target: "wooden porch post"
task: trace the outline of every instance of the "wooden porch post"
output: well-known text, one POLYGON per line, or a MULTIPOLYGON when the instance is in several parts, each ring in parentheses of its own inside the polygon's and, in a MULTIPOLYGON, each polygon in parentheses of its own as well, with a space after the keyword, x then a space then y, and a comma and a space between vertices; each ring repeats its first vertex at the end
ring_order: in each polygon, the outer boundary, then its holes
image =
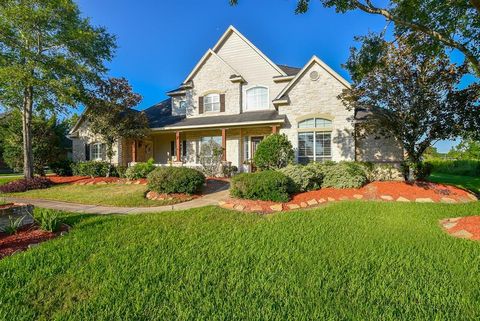
POLYGON ((227 160, 226 155, 226 129, 223 128, 222 131, 222 148, 223 150, 222 161, 226 161, 227 160))
POLYGON ((277 132, 277 126, 272 126, 272 134, 276 134, 277 132))
POLYGON ((180 136, 180 132, 178 131, 176 131, 176 161, 179 162, 181 161, 181 151, 180 136))
POLYGON ((137 158, 137 141, 135 140, 133 140, 132 147, 132 162, 136 162, 137 158))

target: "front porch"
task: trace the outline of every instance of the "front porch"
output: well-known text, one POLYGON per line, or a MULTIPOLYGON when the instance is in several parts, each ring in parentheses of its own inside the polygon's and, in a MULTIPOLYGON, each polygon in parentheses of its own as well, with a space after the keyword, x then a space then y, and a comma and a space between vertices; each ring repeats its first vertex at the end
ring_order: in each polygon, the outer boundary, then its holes
POLYGON ((227 162, 238 168, 240 172, 250 172, 254 170, 253 166, 251 161, 258 145, 267 135, 278 132, 280 124, 256 126, 242 126, 223 128, 190 128, 171 130, 154 131, 147 139, 130 142, 132 159, 132 163, 139 162, 144 162, 152 158, 157 166, 177 166, 200 167, 199 156, 202 144, 213 141, 221 147, 223 152, 222 161, 227 162))

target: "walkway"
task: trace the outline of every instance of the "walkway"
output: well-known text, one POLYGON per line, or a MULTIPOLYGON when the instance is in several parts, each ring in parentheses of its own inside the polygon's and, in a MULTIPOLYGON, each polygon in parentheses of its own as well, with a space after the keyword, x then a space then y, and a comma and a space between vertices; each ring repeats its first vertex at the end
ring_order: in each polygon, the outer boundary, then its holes
POLYGON ((185 210, 212 205, 218 205, 219 201, 227 198, 229 194, 228 190, 228 186, 221 188, 202 197, 186 202, 167 206, 147 207, 115 207, 95 205, 89 205, 66 202, 50 200, 22 198, 9 197, 5 197, 5 201, 7 202, 28 203, 38 207, 71 212, 93 214, 135 214, 185 210))

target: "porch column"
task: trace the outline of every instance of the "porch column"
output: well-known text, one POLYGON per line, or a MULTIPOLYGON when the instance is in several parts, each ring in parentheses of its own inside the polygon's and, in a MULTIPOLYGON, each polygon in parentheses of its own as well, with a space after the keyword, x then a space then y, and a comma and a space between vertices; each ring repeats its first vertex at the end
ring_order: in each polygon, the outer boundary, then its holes
POLYGON ((132 162, 136 162, 137 158, 137 141, 135 140, 133 140, 132 147, 132 162))
POLYGON ((176 131, 176 161, 179 162, 181 161, 181 151, 180 136, 180 132, 178 131, 176 131))
POLYGON ((222 131, 222 148, 223 150, 222 161, 226 161, 227 160, 226 155, 226 129, 223 128, 222 131))
POLYGON ((276 134, 277 132, 277 126, 272 126, 272 134, 276 134))

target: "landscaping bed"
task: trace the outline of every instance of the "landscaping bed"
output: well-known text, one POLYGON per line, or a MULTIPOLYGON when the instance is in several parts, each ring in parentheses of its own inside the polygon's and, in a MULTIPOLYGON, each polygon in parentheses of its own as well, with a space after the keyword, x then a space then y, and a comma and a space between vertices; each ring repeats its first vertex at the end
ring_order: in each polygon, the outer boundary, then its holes
POLYGON ((410 202, 430 202, 457 203, 470 202, 478 199, 468 191, 452 186, 427 182, 408 183, 394 181, 396 182, 372 182, 360 188, 349 188, 343 189, 325 188, 296 194, 287 202, 282 203, 278 202, 255 200, 251 200, 232 198, 220 202, 219 205, 225 208, 234 209, 243 211, 269 213, 317 206, 328 202, 348 200, 374 200, 387 201, 410 202))
POLYGON ((60 228, 57 232, 51 232, 40 229, 38 225, 34 224, 28 224, 19 229, 17 233, 10 235, 6 233, 0 233, 0 259, 13 254, 17 252, 23 251, 34 245, 54 238, 61 235, 69 230, 69 226, 62 224, 60 228))
POLYGON ((468 217, 460 217, 444 219, 441 220, 440 223, 446 232, 451 235, 455 237, 467 239, 480 241, 480 216, 470 216, 468 217))

